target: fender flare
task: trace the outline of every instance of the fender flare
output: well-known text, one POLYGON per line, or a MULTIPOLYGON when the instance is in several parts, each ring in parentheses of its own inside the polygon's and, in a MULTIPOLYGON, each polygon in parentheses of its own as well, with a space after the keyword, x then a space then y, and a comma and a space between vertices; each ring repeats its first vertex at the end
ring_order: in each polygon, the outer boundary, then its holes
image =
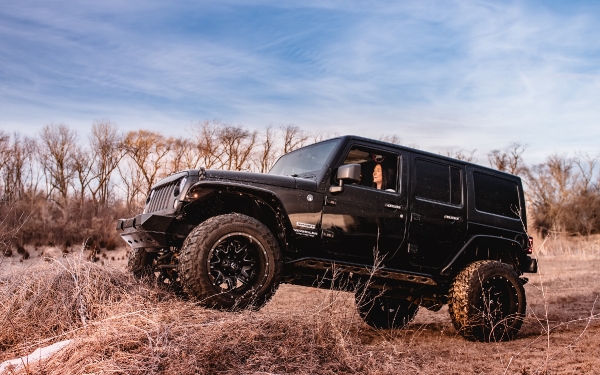
MULTIPOLYGON (((277 195, 267 189, 241 183, 229 182, 223 182, 211 180, 200 180, 189 187, 186 194, 193 191, 194 188, 211 189, 214 191, 222 191, 225 193, 238 193, 247 195, 260 200, 273 211, 276 220, 283 230, 284 238, 281 239, 284 245, 288 245, 288 238, 295 238, 293 228, 290 221, 285 207, 277 195)), ((190 203, 198 199, 190 198, 186 197, 190 203)), ((274 233, 278 238, 278 233, 274 233)))
POLYGON ((443 275, 448 276, 450 270, 460 256, 476 241, 485 240, 485 239, 490 240, 502 242, 509 244, 518 246, 519 250, 521 248, 521 244, 516 240, 503 237, 488 235, 475 235, 470 238, 444 267, 439 274, 443 275))

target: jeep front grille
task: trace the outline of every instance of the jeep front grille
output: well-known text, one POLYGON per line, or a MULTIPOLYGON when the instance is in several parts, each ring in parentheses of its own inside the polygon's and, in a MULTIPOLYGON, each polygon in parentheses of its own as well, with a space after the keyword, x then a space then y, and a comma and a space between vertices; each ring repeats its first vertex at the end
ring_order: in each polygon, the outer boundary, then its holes
POLYGON ((175 188, 180 184, 180 180, 176 180, 171 182, 164 185, 159 186, 153 189, 150 194, 144 213, 151 213, 163 210, 169 208, 172 201, 173 196, 175 188))

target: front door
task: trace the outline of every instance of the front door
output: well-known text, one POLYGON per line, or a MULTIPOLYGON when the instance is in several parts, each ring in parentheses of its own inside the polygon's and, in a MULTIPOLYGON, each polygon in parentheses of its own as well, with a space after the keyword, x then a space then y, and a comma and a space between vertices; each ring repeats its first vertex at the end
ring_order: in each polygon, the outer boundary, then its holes
POLYGON ((411 164, 410 215, 408 242, 408 252, 412 265, 420 267, 439 268, 444 265, 466 234, 466 208, 464 195, 465 187, 465 171, 462 165, 429 157, 413 154, 411 164))
MULTIPOLYGON (((377 258, 380 266, 390 266, 386 262, 397 254, 404 240, 406 221, 406 206, 407 200, 405 175, 408 154, 373 148, 359 144, 350 144, 346 150, 345 157, 338 166, 344 164, 361 164, 362 176, 360 183, 344 185, 342 193, 327 193, 322 219, 323 250, 335 259, 373 264, 377 258)), ((337 184, 336 180, 330 183, 337 184)))

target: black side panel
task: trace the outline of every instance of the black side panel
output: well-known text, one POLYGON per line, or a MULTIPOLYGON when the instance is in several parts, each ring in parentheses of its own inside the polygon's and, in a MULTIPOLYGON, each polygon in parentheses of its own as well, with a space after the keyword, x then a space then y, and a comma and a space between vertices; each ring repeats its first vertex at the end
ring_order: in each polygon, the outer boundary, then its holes
POLYGON ((467 171, 467 182, 469 191, 468 198, 468 219, 471 222, 518 232, 524 232, 525 214, 525 207, 522 187, 520 178, 507 174, 486 169, 479 169, 472 166, 468 166, 467 171))
POLYGON ((431 268, 441 268, 460 245, 462 240, 466 234, 466 210, 464 189, 465 183, 465 167, 461 164, 413 153, 411 159, 411 184, 409 201, 410 211, 408 255, 413 266, 431 268))

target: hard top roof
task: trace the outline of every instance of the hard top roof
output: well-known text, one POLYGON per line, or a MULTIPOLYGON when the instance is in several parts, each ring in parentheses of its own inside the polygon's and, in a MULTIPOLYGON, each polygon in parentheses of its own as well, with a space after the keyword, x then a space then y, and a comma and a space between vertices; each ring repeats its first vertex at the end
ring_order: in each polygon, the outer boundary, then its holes
POLYGON ((515 177, 520 179, 520 177, 509 173, 478 164, 461 160, 447 156, 405 146, 374 139, 353 135, 344 135, 317 142, 318 143, 329 141, 335 139, 339 139, 343 141, 355 140, 367 142, 373 144, 378 144, 390 148, 395 148, 401 150, 412 152, 439 159, 462 164, 497 174, 501 174, 515 178, 515 177))

